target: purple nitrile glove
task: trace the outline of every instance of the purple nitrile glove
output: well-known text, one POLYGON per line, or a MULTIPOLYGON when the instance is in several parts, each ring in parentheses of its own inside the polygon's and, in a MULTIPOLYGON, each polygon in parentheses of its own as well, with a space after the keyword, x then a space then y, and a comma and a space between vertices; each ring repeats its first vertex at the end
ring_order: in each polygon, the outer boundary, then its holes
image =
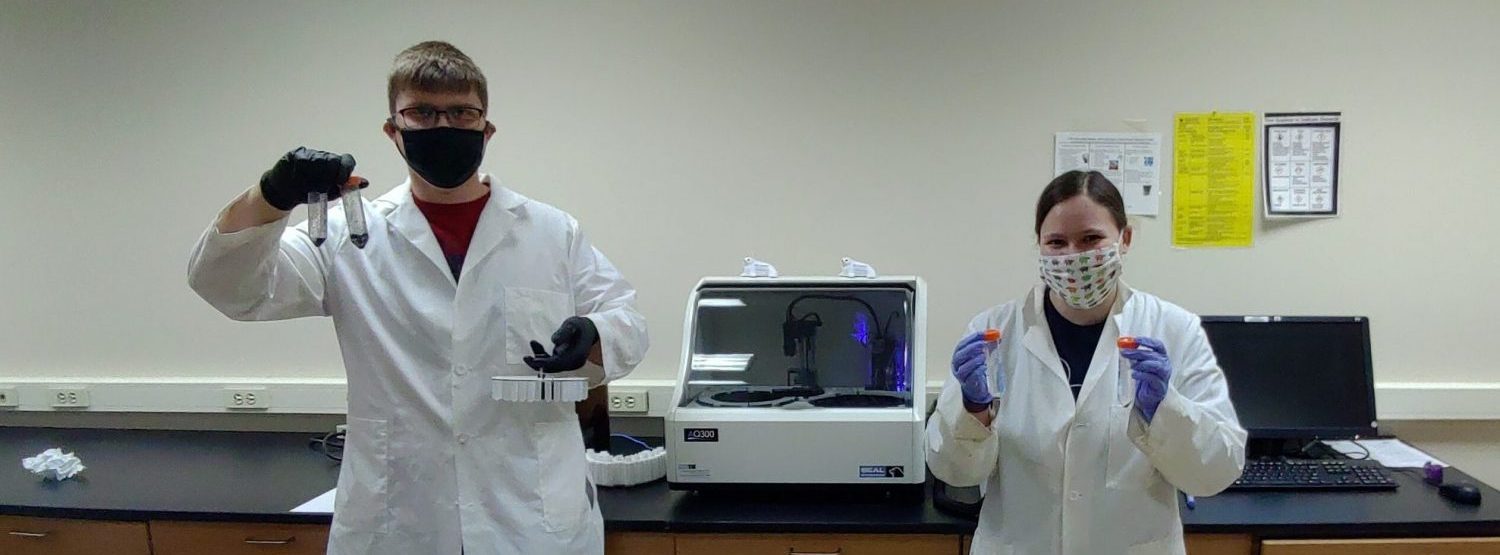
POLYGON ((1160 340, 1148 337, 1137 337, 1138 347, 1134 349, 1122 349, 1120 355, 1131 361, 1132 375, 1136 383, 1135 403, 1147 423, 1151 422, 1159 406, 1166 396, 1172 371, 1171 363, 1166 354, 1166 349, 1160 340))
MULTIPOLYGON (((986 346, 983 339, 984 331, 979 331, 965 337, 957 344, 952 360, 952 372, 960 384, 965 408, 971 412, 978 412, 987 409, 995 398, 988 386, 988 370, 986 364, 986 346)), ((1003 382, 999 382, 1001 390, 1003 392, 1003 382)))

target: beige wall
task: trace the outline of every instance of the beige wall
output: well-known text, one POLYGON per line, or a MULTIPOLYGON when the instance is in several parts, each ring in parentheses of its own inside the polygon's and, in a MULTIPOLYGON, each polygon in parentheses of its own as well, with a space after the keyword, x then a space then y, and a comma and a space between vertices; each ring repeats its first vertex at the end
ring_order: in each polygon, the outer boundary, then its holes
MULTIPOLYGON (((1490 54, 1500 50, 1500 3, 1361 1, 1289 2, 574 2, 394 3, 190 1, 185 2, 0 1, 0 292, 0 381, 7 377, 337 377, 343 371, 326 321, 252 325, 228 322, 195 298, 183 283, 187 250, 218 208, 291 146, 304 145, 354 153, 379 192, 399 182, 403 166, 378 129, 384 114, 383 74, 394 52, 421 39, 448 38, 470 52, 489 74, 498 130, 485 167, 514 188, 569 210, 639 288, 655 345, 637 377, 671 378, 679 357, 682 304, 697 277, 736 272, 742 255, 773 260, 788 274, 831 274, 840 255, 860 257, 888 273, 917 273, 931 283, 931 367, 941 373, 947 346, 974 311, 1017 295, 1033 281, 1031 203, 1050 174, 1051 136, 1060 130, 1125 130, 1134 118, 1169 135, 1174 110, 1342 110, 1345 114, 1343 218, 1257 226, 1256 247, 1247 250, 1189 251, 1169 249, 1169 219, 1138 219, 1137 245, 1127 261, 1128 281, 1203 313, 1352 313, 1373 318, 1377 378, 1384 382, 1498 382, 1486 341, 1500 297, 1491 291, 1497 191, 1488 163, 1500 141, 1500 77, 1490 54)), ((1493 424, 1421 431, 1454 440, 1494 436, 1493 424)))
POLYGON ((1050 173, 1051 133, 1061 130, 1123 130, 1129 118, 1168 133, 1173 111, 1334 109, 1346 112, 1344 218, 1260 227, 1253 250, 1189 251, 1170 249, 1168 220, 1143 219, 1126 269, 1130 282, 1204 313, 1357 313, 1373 317, 1378 374, 1382 381, 1500 381, 1481 344, 1500 295, 1453 286, 1497 271, 1483 239, 1497 230, 1490 213, 1500 196, 1484 166, 1500 138, 1500 72, 1484 70, 1485 52, 1500 51, 1500 37, 1487 28, 1500 14, 1494 2, 1015 3, 1011 2, 660 2, 405 4, 218 2, 5 2, 0 20, 0 158, 7 201, 1 207, 0 375, 119 376, 338 376, 341 368, 326 322, 249 325, 227 322, 184 287, 185 253, 215 211, 287 149, 302 144, 354 153, 381 192, 402 179, 402 164, 378 129, 385 110, 382 77, 394 52, 422 38, 449 38, 473 54, 492 78, 493 118, 500 128, 485 167, 528 194, 569 209, 637 286, 655 345, 639 377, 669 378, 677 366, 682 302, 698 276, 736 272, 745 254, 772 260, 786 273, 833 274, 841 255, 863 258, 887 273, 918 273, 931 283, 932 365, 974 311, 1019 294, 1033 279, 1030 208, 1050 173))

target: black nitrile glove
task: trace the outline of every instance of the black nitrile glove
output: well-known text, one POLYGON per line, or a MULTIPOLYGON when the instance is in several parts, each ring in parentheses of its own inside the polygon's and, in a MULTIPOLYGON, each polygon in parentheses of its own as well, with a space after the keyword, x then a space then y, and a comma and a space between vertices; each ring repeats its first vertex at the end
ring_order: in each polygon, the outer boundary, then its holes
POLYGON ((554 345, 553 353, 549 355, 543 346, 538 341, 530 341, 534 356, 523 357, 525 362, 532 369, 550 373, 578 370, 585 364, 593 347, 600 340, 596 326, 589 318, 576 316, 566 319, 551 338, 554 345))
MULTIPOLYGON (((326 192, 330 201, 339 197, 355 166, 355 158, 348 154, 339 154, 299 147, 280 158, 272 168, 264 173, 260 182, 261 193, 268 203, 281 210, 289 211, 306 202, 309 193, 326 192)), ((369 182, 361 180, 360 188, 367 186, 369 182)))

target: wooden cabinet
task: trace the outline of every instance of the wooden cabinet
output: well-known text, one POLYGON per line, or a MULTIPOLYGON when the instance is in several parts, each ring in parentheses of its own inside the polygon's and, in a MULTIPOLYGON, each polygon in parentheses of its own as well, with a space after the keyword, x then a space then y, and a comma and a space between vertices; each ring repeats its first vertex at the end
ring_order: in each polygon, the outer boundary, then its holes
POLYGON ((121 522, 0 516, 0 554, 9 555, 151 555, 151 545, 146 524, 142 522, 121 522))
POLYGON ((326 549, 330 527, 323 525, 152 521, 150 525, 151 540, 155 555, 323 555, 326 549))
POLYGON ((1254 539, 1248 535, 1224 534, 1190 534, 1185 537, 1186 551, 1188 555, 1252 555, 1254 551, 1254 539))
POLYGON ((902 555, 958 555, 961 549, 961 537, 954 535, 886 534, 882 535, 868 534, 682 534, 675 537, 676 555, 902 555))
MULTIPOLYGON (((147 523, 0 516, 0 555, 324 555, 329 534, 327 525, 155 521, 147 523)), ((607 533, 605 551, 609 555, 967 555, 972 539, 968 536, 933 534, 686 534, 631 532, 607 533)), ((1191 534, 1186 537, 1187 555, 1428 555, 1500 555, 1500 537, 1465 538, 1329 540, 1258 540, 1247 534, 1191 534)))
POLYGON ((1317 540, 1263 540, 1261 555, 1500 555, 1500 538, 1432 538, 1426 539, 1317 540))
POLYGON ((641 533, 622 532, 606 534, 605 551, 607 555, 672 555, 676 552, 674 535, 663 533, 641 533))
MULTIPOLYGON (((1222 534, 1188 534, 1185 539, 1187 555, 1254 555, 1254 539, 1248 535, 1222 534)), ((971 536, 962 536, 961 554, 969 554, 971 546, 971 536)))

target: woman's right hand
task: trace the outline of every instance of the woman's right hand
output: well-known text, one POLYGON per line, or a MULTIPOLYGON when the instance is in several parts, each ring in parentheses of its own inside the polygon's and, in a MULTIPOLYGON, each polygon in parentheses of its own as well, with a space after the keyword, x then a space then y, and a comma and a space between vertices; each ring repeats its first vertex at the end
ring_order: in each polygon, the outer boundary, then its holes
MULTIPOLYGON (((956 346, 952 360, 952 372, 960 385, 965 407, 969 412, 980 412, 988 410, 995 397, 989 389, 984 336, 984 330, 965 336, 956 346)), ((1002 376, 997 376, 997 385, 1003 393, 1004 386, 1002 376)))

